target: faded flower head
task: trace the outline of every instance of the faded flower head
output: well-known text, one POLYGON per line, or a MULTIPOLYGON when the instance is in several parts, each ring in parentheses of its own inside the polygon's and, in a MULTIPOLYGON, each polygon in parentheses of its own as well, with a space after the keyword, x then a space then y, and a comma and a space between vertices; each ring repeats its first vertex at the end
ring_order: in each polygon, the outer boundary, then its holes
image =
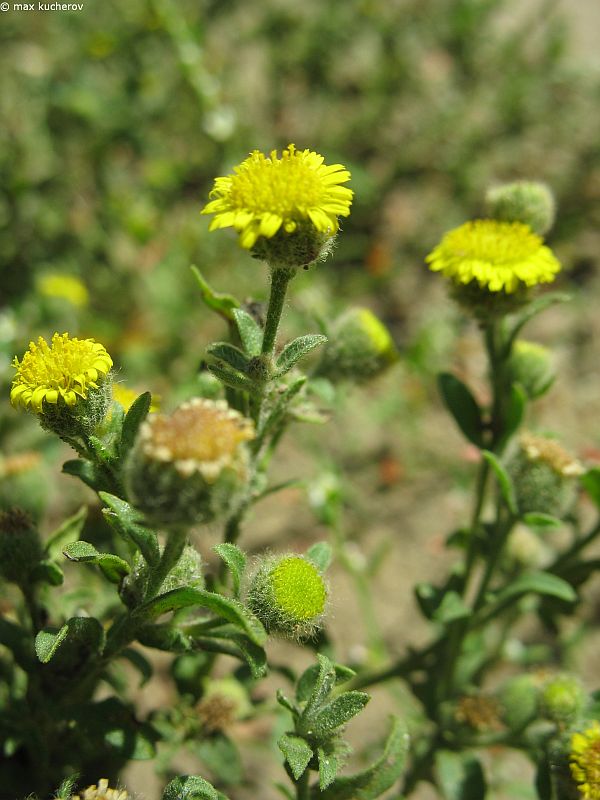
POLYGON ((178 407, 171 415, 157 414, 150 416, 142 425, 134 448, 128 463, 128 490, 134 504, 150 517, 164 523, 177 522, 208 522, 231 507, 247 476, 247 453, 244 445, 255 436, 253 423, 221 401, 195 398, 178 407))
MULTIPOLYGON (((484 298, 497 306, 496 311, 502 310, 499 300, 508 296, 514 304, 528 288, 553 281, 560 270, 560 264, 552 252, 528 225, 518 222, 508 222, 485 219, 481 219, 468 222, 447 233, 426 259, 431 270, 440 272, 450 279, 456 290, 457 299, 463 303, 473 305, 484 298)), ((509 303, 506 310, 512 310, 509 303)))
POLYGON ((591 726, 583 731, 574 733, 571 740, 570 766, 572 776, 584 800, 600 800, 600 724, 594 721, 591 726))
POLYGON ((547 513, 562 518, 569 509, 575 498, 575 479, 585 471, 581 464, 555 440, 525 432, 520 436, 518 449, 507 465, 514 484, 520 513, 536 512, 547 513))
POLYGON ((298 555, 287 555, 280 557, 270 557, 265 560, 254 577, 250 587, 248 601, 251 608, 268 630, 290 638, 299 639, 307 638, 315 632, 325 609, 327 597, 327 586, 318 568, 308 559, 298 555))
POLYGON ((12 364, 16 370, 10 394, 11 403, 16 408, 20 406, 36 413, 42 413, 46 405, 57 405, 62 403, 70 407, 87 398, 91 391, 97 389, 112 367, 112 359, 101 344, 92 339, 81 340, 76 338, 70 338, 68 333, 61 334, 55 333, 49 346, 43 337, 39 337, 37 344, 31 341, 28 349, 20 362, 16 356, 12 364))
POLYGON ((108 785, 107 779, 100 779, 97 786, 93 785, 88 787, 79 794, 72 796, 70 800, 127 800, 128 794, 125 790, 111 789, 108 785))
POLYGON ((279 158, 275 150, 268 156, 255 149, 230 175, 216 178, 209 202, 201 212, 214 215, 209 230, 232 227, 240 234, 239 241, 243 248, 254 251, 255 256, 268 260, 274 268, 280 266, 292 267, 305 265, 319 258, 323 247, 339 228, 338 216, 349 216, 353 192, 342 184, 350 179, 350 172, 341 164, 325 165, 323 156, 307 149, 299 151, 290 143, 279 158))
POLYGON ((498 700, 490 696, 481 694, 477 695, 463 695, 457 702, 454 714, 456 720, 460 723, 474 730, 481 732, 497 730, 502 729, 501 714, 501 706, 498 700))

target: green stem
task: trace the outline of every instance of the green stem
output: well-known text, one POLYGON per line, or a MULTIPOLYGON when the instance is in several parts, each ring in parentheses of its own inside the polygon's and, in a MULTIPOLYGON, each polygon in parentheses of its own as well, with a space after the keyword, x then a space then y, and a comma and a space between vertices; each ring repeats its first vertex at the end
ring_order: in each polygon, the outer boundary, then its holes
POLYGON ((296 795, 297 800, 310 800, 310 770, 307 768, 299 779, 295 781, 296 795))
POLYGON ((272 356, 275 349, 277 334, 283 310, 288 285, 295 272, 294 270, 280 269, 273 269, 271 272, 271 287, 262 345, 262 354, 268 356, 272 356))

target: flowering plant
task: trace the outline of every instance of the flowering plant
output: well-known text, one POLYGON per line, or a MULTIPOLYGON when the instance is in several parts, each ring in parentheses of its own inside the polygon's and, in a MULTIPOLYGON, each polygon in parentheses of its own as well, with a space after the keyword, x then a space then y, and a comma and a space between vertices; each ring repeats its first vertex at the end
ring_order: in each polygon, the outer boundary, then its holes
POLYGON ((328 603, 336 589, 325 577, 333 555, 346 568, 367 619, 373 619, 368 573, 357 564, 343 530, 343 497, 335 481, 322 487, 314 509, 332 536, 302 552, 260 553, 252 565, 241 545, 245 518, 260 499, 281 489, 268 475, 281 439, 295 421, 318 418, 317 390, 335 399, 339 382, 361 383, 377 376, 399 357, 388 330, 366 308, 348 310, 339 319, 281 345, 280 325, 287 295, 299 268, 308 268, 329 254, 352 199, 348 171, 340 165, 326 166, 320 155, 288 145, 281 158, 253 152, 230 176, 217 178, 205 213, 214 215, 211 228, 234 227, 242 247, 267 264, 272 284, 264 321, 233 296, 217 294, 194 267, 203 301, 227 323, 227 338, 205 348, 208 373, 201 392, 167 413, 157 410, 148 391, 132 400, 113 391, 113 359, 99 342, 56 333, 49 344, 41 337, 14 365, 11 404, 36 415, 42 426, 72 447, 76 454, 62 469, 94 491, 96 499, 44 538, 35 521, 17 507, 0 513, 0 572, 7 585, 8 612, 0 622, 0 640, 10 655, 2 663, 7 680, 2 699, 3 786, 12 798, 31 793, 71 800, 125 800, 127 792, 116 784, 129 759, 154 759, 166 782, 162 800, 226 800, 245 779, 239 752, 228 730, 236 720, 279 715, 275 751, 281 767, 275 784, 283 797, 372 800, 401 783, 404 798, 427 780, 446 798, 485 798, 489 786, 480 753, 493 746, 521 750, 537 767, 535 790, 539 798, 600 797, 599 702, 567 671, 544 676, 524 669, 535 647, 524 644, 515 657, 504 649, 510 630, 529 615, 555 633, 580 599, 579 590, 596 567, 586 550, 600 532, 598 522, 584 533, 574 508, 580 483, 600 505, 600 472, 587 470, 551 438, 519 431, 529 404, 549 389, 554 377, 544 349, 519 342, 520 332, 532 317, 562 296, 535 296, 536 286, 554 280, 560 264, 541 238, 552 212, 547 190, 534 184, 504 187, 489 196, 489 218, 469 223, 446 235, 426 261, 449 280, 452 294, 480 325, 488 366, 489 398, 482 402, 457 375, 441 373, 439 390, 452 419, 479 456, 470 523, 449 537, 448 546, 460 550, 460 561, 440 583, 417 583, 414 597, 432 635, 423 644, 386 663, 341 665, 327 634, 328 603), (370 700, 364 689, 401 680, 414 698, 413 711, 393 715, 382 751, 366 768, 346 774, 350 746, 343 731, 370 700), (156 666, 146 649, 168 652, 177 700, 145 716, 134 702, 122 669, 125 662, 147 682, 156 666), (540 565, 517 537, 520 526, 535 535, 570 525, 574 535, 540 565), (53 599, 69 563, 95 569, 109 592, 64 592, 61 603, 53 599), (279 663, 270 651, 272 636, 315 651, 306 669, 279 663), (219 562, 206 565, 192 541, 194 529, 210 535, 220 526, 223 537, 211 547, 219 562), (211 775, 177 775, 176 757, 185 747, 211 775), (284 684, 270 703, 259 690, 269 670, 284 684), (501 665, 517 668, 503 683, 488 687, 488 675, 501 665), (304 359, 321 350, 316 364, 304 359))

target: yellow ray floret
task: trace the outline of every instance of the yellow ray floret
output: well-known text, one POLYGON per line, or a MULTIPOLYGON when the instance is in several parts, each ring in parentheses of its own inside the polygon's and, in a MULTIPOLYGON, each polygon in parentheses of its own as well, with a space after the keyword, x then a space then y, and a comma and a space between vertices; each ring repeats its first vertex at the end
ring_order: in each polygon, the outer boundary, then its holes
POLYGON ((440 272, 458 284, 478 283, 480 287, 492 292, 505 292, 509 294, 524 286, 530 287, 542 283, 552 282, 560 269, 560 264, 550 249, 543 244, 543 240, 526 225, 519 222, 502 222, 494 220, 482 219, 466 223, 446 234, 438 246, 425 258, 431 270, 440 272))
POLYGON ((282 153, 281 159, 277 157, 277 151, 272 151, 269 158, 255 149, 234 171, 233 175, 216 178, 210 196, 211 200, 202 211, 203 214, 215 214, 209 230, 232 227, 240 233, 240 245, 251 250, 260 235, 270 239, 281 230, 289 234, 295 231, 299 223, 310 223, 319 232, 333 235, 339 228, 338 216, 349 216, 353 192, 342 184, 350 180, 350 172, 341 164, 325 165, 323 156, 307 149, 299 152, 292 143, 282 153))
POLYGON ((86 399, 90 388, 97 388, 97 381, 105 376, 112 367, 112 359, 101 344, 92 339, 80 340, 76 338, 70 338, 68 333, 60 334, 54 333, 50 347, 43 337, 39 337, 37 343, 30 342, 28 350, 20 361, 15 357, 13 365, 17 371, 11 387, 10 398, 13 407, 22 407, 40 414, 44 403, 56 405, 61 397, 67 406, 74 406, 78 399, 86 399))
POLYGON ((571 744, 570 765, 573 778, 577 785, 582 797, 586 800, 600 800, 600 725, 595 721, 591 727, 582 732, 573 733, 571 744))

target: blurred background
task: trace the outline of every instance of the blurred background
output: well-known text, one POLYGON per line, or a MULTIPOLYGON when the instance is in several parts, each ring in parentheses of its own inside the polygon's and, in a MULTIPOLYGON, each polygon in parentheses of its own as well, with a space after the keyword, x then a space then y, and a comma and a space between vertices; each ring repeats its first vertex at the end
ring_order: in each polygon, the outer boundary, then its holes
MULTIPOLYGON (((554 349, 559 378, 554 389, 538 406, 535 427, 555 433, 588 464, 600 461, 597 351, 600 230, 600 57, 597 45, 600 9, 593 0, 344 0, 260 0, 83 0, 83 11, 8 11, 0 15, 0 380, 0 504, 23 504, 47 527, 90 497, 59 469, 66 450, 8 404, 12 357, 23 353, 30 339, 57 331, 98 339, 109 349, 125 386, 158 394, 165 409, 198 392, 198 374, 207 342, 224 337, 223 324, 204 307, 189 265, 196 264, 217 290, 264 302, 268 288, 266 270, 240 250, 233 234, 208 235, 208 219, 199 215, 215 176, 225 174, 254 148, 267 151, 294 143, 350 168, 355 200, 332 259, 294 280, 283 336, 318 330, 318 319, 340 313, 350 305, 367 305, 389 325, 401 355, 399 363, 373 385, 342 393, 326 427, 299 426, 283 445, 277 476, 304 478, 305 489, 290 489, 258 506, 242 544, 249 548, 302 549, 322 535, 318 509, 333 485, 346 511, 346 534, 354 544, 357 563, 379 562, 375 607, 381 644, 393 655, 416 636, 411 588, 415 578, 432 578, 447 565, 443 535, 466 514, 474 459, 442 410, 435 389, 436 371, 453 368, 484 397, 483 358, 474 328, 447 299, 440 279, 425 270, 423 258, 447 229, 481 213, 484 192, 493 183, 522 178, 546 181, 556 194, 559 218, 548 239, 565 267, 558 284, 573 296, 570 304, 549 310, 531 328, 528 335, 554 349)), ((342 661, 376 657, 378 645, 357 622, 356 597, 345 572, 332 575, 334 613, 330 628, 342 661)), ((197 544, 208 553, 220 534, 200 535, 197 544)), ((385 703, 368 710, 375 731, 385 703)), ((147 705, 159 703, 164 686, 147 705)))

